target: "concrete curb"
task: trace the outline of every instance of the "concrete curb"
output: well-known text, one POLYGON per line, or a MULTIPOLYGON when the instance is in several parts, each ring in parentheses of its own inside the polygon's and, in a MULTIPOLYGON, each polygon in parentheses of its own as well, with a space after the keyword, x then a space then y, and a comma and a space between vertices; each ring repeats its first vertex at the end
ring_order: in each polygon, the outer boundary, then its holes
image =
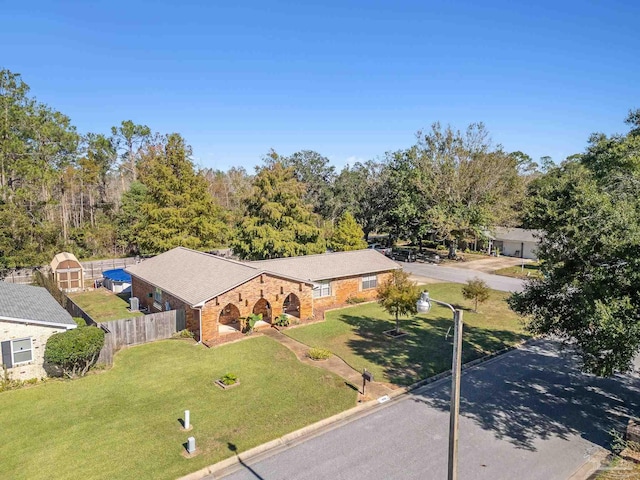
MULTIPOLYGON (((266 453, 271 450, 289 446, 303 439, 308 439, 325 432, 328 427, 336 428, 343 423, 355 420, 373 408, 387 406, 390 402, 381 403, 377 399, 362 403, 350 409, 329 417, 273 440, 260 445, 241 453, 181 477, 177 480, 199 480, 209 475, 215 475, 241 463, 248 463, 258 456, 266 453)), ((419 388, 436 382, 452 375, 449 370, 417 382, 407 387, 402 387, 392 391, 388 396, 392 400, 419 388)), ((513 346, 504 348, 499 351, 471 361, 462 366, 463 371, 519 348, 538 339, 530 339, 513 346)))
POLYGON ((592 478, 594 474, 598 471, 607 460, 609 458, 610 452, 600 447, 596 452, 589 456, 589 457, 582 466, 577 469, 567 480, 588 480, 592 478))

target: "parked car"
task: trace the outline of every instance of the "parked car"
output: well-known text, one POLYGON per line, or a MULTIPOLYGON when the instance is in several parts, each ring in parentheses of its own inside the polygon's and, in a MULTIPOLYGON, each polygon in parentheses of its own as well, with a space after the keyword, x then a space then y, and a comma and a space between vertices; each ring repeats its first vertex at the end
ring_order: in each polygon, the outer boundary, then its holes
POLYGON ((416 262, 416 255, 414 251, 410 249, 406 248, 393 248, 390 254, 390 258, 397 261, 410 262, 416 262))
POLYGON ((422 262, 438 264, 441 262, 441 257, 437 254, 435 254, 427 252, 422 252, 424 253, 416 253, 417 261, 422 261, 422 262))
POLYGON ((387 256, 391 254, 392 249, 387 247, 382 246, 381 244, 375 243, 374 244, 370 244, 368 247, 369 249, 373 249, 387 256))

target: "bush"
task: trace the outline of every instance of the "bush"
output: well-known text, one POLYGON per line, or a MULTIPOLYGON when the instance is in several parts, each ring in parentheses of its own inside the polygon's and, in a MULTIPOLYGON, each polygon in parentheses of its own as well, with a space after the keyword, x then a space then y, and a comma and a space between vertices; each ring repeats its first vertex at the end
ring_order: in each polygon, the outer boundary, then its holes
POLYGON ((255 314, 253 313, 245 318, 240 318, 241 328, 242 333, 251 333, 253 330, 257 322, 262 320, 263 317, 262 314, 255 314))
POLYGON ((87 326, 87 324, 84 318, 78 317, 73 317, 73 319, 78 326, 78 327, 82 327, 87 326))
POLYGON ((97 359, 104 344, 104 331, 96 327, 80 327, 64 332, 55 334, 50 337, 47 342, 44 355, 44 361, 60 367, 64 375, 70 378, 85 375, 91 366, 97 359))
POLYGON ((235 384, 238 380, 238 378, 235 374, 231 373, 227 373, 221 377, 220 381, 225 385, 231 385, 235 384))
POLYGON ((194 336, 193 332, 192 332, 187 329, 183 329, 183 330, 177 332, 172 335, 173 338, 187 338, 192 339, 195 337, 194 336))
POLYGON ((365 298, 355 296, 357 297, 349 297, 346 301, 346 303, 352 305, 364 303, 366 300, 365 298))
POLYGON ((448 249, 445 245, 439 244, 436 246, 436 250, 439 251, 447 251, 448 249))
POLYGON ((285 327, 289 326, 290 323, 289 318, 286 314, 282 313, 284 314, 279 315, 274 323, 276 326, 285 327))
POLYGON ((313 360, 322 360, 330 358, 332 354, 329 350, 321 348, 316 347, 310 348, 306 355, 313 360))

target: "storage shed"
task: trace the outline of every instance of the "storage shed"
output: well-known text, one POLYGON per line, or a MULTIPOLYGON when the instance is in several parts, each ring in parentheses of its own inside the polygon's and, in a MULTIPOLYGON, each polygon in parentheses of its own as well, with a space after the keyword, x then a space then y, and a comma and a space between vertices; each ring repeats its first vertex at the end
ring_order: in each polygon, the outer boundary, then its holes
POLYGON ((67 252, 63 252, 56 255, 50 264, 51 270, 57 285, 62 291, 69 292, 78 291, 84 289, 84 270, 82 265, 72 253, 67 252))
POLYGON ((131 275, 122 269, 113 269, 111 270, 107 270, 103 272, 104 279, 103 284, 104 287, 116 293, 129 293, 131 290, 131 275))

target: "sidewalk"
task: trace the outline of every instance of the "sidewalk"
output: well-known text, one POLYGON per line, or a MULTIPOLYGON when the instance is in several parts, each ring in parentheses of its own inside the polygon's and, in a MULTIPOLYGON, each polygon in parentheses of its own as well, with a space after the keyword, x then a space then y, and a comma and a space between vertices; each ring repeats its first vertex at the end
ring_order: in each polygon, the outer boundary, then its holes
MULTIPOLYGON (((266 330, 262 330, 261 333, 279 342, 293 352, 301 362, 316 367, 325 369, 343 378, 356 389, 361 393, 362 385, 362 373, 357 371, 352 368, 340 358, 335 355, 326 360, 318 361, 311 360, 306 354, 310 347, 287 336, 280 332, 275 328, 271 328, 266 330)), ((364 398, 360 395, 361 400, 375 399, 393 392, 393 389, 380 382, 373 381, 368 383, 366 387, 366 397, 364 398)))

